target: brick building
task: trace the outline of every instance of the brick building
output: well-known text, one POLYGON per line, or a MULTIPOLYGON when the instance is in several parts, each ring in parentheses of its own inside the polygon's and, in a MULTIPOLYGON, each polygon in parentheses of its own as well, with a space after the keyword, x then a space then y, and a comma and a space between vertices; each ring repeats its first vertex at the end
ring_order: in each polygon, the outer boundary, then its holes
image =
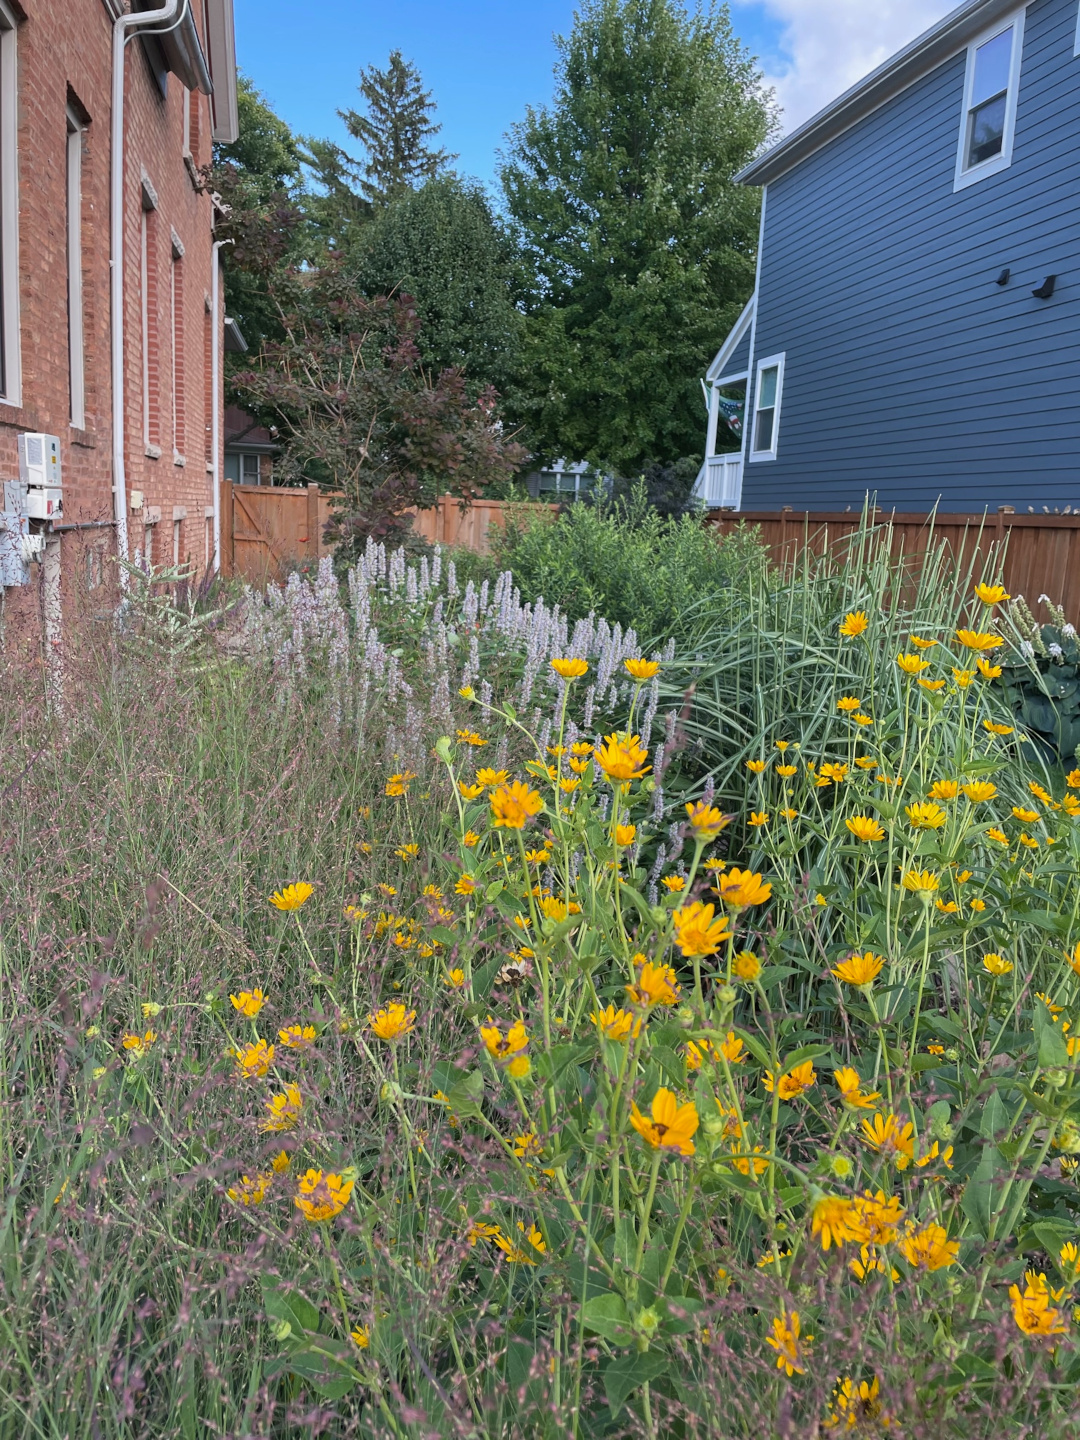
POLYGON ((134 0, 132 10, 119 0, 0 0, 0 482, 20 480, 19 435, 58 436, 63 510, 29 501, 22 486, 0 484, 0 597, 8 631, 58 641, 62 614, 80 595, 100 588, 103 605, 116 581, 110 555, 144 555, 157 564, 188 560, 202 573, 215 563, 215 514, 222 459, 222 303, 214 229, 215 201, 203 187, 200 168, 210 160, 212 140, 235 140, 237 122, 232 0, 134 0))

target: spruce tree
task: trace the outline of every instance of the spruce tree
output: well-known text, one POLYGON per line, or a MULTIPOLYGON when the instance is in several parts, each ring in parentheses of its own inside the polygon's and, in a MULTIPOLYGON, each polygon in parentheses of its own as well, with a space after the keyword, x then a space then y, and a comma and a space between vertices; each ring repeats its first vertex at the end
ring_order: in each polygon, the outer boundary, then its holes
POLYGON ((427 142, 443 128, 430 118, 436 107, 415 66, 403 59, 400 50, 393 50, 385 71, 370 65, 361 71, 359 90, 367 106, 366 115, 351 109, 338 112, 351 135, 362 142, 368 154, 360 186, 364 198, 374 205, 382 205, 402 191, 438 174, 455 157, 442 149, 430 149, 427 142))

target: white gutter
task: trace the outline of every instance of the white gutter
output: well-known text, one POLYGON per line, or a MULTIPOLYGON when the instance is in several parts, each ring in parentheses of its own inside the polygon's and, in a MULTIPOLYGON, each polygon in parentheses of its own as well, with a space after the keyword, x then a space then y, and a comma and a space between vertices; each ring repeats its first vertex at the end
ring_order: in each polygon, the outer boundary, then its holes
MULTIPOLYGON (((170 29, 182 23, 189 0, 167 0, 160 9, 122 14, 115 19, 113 31, 110 196, 110 311, 111 331, 113 496, 119 556, 126 561, 129 557, 125 461, 124 312, 124 140, 125 46, 142 29, 170 29)), ((128 585, 126 572, 122 570, 120 579, 123 589, 128 585)))
POLYGON ((212 439, 213 573, 220 573, 221 554, 220 461, 221 412, 221 335, 220 298, 220 250, 223 245, 234 243, 230 240, 217 240, 212 243, 212 280, 211 299, 212 321, 212 439))
POLYGON ((962 50, 983 31, 1011 11, 1023 8, 1024 0, 966 0, 930 29, 925 31, 734 176, 736 183, 755 185, 771 182, 849 129, 853 125, 962 50))

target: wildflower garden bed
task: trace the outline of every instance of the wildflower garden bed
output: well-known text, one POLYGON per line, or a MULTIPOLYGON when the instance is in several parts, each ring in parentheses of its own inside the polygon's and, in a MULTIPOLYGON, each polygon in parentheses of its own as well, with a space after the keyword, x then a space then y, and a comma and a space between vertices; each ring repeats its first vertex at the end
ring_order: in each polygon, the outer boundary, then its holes
POLYGON ((1022 665, 1031 620, 996 587, 957 577, 901 612, 881 556, 753 596, 712 644, 645 645, 630 631, 521 604, 510 579, 463 589, 449 567, 370 550, 342 593, 330 572, 239 603, 214 638, 148 655, 155 628, 86 641, 57 715, 13 676, 0 705, 4 802, 2 946, 3 1435, 732 1436, 1075 1434, 1080 1261, 1077 1193, 1080 773, 1027 743, 1001 681, 1002 662, 1022 665))

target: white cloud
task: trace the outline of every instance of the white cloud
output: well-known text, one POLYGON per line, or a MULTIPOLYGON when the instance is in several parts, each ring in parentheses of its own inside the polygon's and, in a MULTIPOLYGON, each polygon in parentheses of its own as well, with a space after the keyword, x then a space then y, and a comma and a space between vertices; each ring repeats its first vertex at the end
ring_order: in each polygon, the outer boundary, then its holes
POLYGON ((783 132, 788 133, 956 7, 957 0, 737 0, 741 4, 752 4, 780 26, 779 50, 784 58, 779 64, 766 65, 766 81, 774 86, 783 111, 783 132))

